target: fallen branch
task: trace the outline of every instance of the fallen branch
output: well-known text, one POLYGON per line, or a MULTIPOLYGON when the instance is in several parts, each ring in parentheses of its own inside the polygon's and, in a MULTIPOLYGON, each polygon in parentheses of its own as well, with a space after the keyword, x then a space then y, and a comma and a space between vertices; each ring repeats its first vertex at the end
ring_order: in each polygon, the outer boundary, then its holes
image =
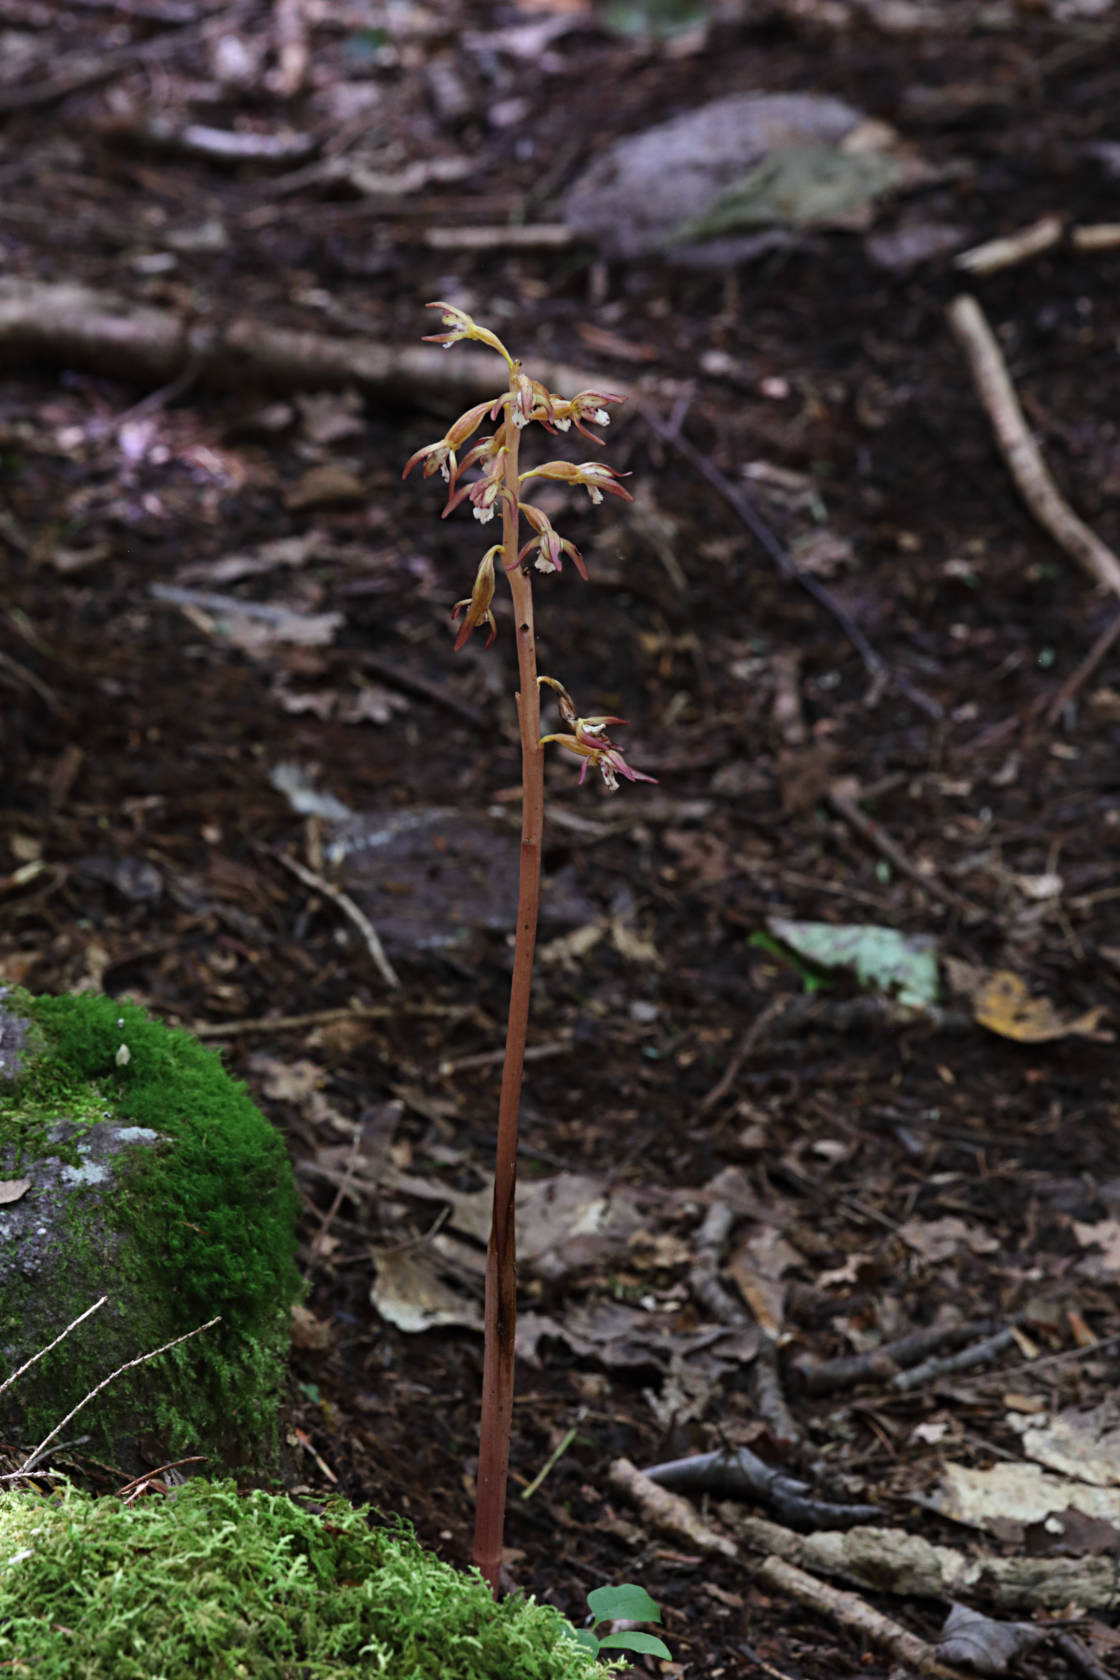
MULTIPOLYGON (((339 388, 354 386, 414 404, 425 397, 476 402, 493 392, 493 360, 485 351, 446 358, 438 347, 374 343, 363 337, 341 337, 270 327, 253 317, 191 322, 174 313, 70 283, 42 284, 6 279, 0 283, 0 349, 9 363, 19 353, 163 385, 194 365, 207 384, 241 387, 255 379, 284 388, 339 388)), ((577 368, 548 362, 539 365, 538 376, 552 388, 581 390, 594 382, 577 368)), ((612 390, 625 397, 626 384, 612 377, 612 390)))
POLYGON ((966 356, 978 394, 991 421, 1000 452, 1028 509, 1059 545, 1089 573, 1098 584, 1120 594, 1120 560, 1072 510, 1061 495, 1030 432, 995 337, 977 301, 969 295, 959 295, 949 306, 947 319, 966 356))
POLYGON ((803 1528, 845 1529, 875 1521, 881 1514, 876 1507, 864 1504, 836 1504, 810 1497, 808 1484, 769 1466, 746 1447, 700 1454, 651 1467, 644 1473, 650 1481, 674 1491, 718 1492, 741 1498, 753 1497, 772 1505, 785 1522, 803 1528))
MULTIPOLYGON (((735 1559, 752 1569, 751 1557, 765 1559, 754 1578, 785 1592, 790 1584, 773 1565, 792 1570, 818 1588, 808 1571, 834 1577, 870 1592, 933 1599, 952 1599, 966 1593, 999 1610, 1058 1609, 1075 1603, 1086 1608, 1110 1608, 1117 1602, 1114 1557, 1027 1557, 973 1556, 898 1529, 868 1526, 802 1535, 774 1522, 750 1515, 729 1501, 719 1505, 718 1516, 725 1532, 717 1532, 702 1521, 690 1501, 663 1488, 622 1458, 610 1466, 609 1483, 632 1502, 652 1526, 703 1553, 735 1559)), ((829 1613, 822 1598, 815 1606, 829 1613)), ((822 1595, 834 1591, 820 1586, 822 1595)))
POLYGON ((719 1555, 734 1561, 739 1557, 738 1549, 731 1539, 712 1530, 704 1523, 688 1500, 659 1486, 642 1473, 627 1458, 612 1462, 609 1473, 610 1485, 628 1497, 641 1513, 663 1532, 709 1555, 719 1555))
POLYGON ((799 1568, 828 1576, 864 1590, 907 1597, 952 1599, 966 1594, 1000 1611, 1055 1609, 1074 1603, 1093 1609, 1116 1605, 1115 1559, 1107 1556, 1073 1557, 1004 1557, 987 1554, 971 1555, 899 1529, 866 1526, 801 1535, 777 1523, 745 1513, 741 1507, 726 1501, 717 1508, 721 1522, 749 1553, 775 1556, 799 1568))
POLYGON ((908 1370, 899 1372, 890 1379, 890 1385, 896 1393, 906 1393, 916 1388, 927 1386, 944 1377, 991 1362, 1010 1347, 1016 1345, 1016 1337, 1012 1328, 1004 1328, 952 1354, 931 1358, 908 1370))
MULTIPOLYGON (((942 1680, 964 1680, 961 1671, 939 1663, 932 1646, 851 1594, 818 1581, 779 1555, 766 1555, 754 1572, 754 1580, 773 1591, 794 1599, 872 1641, 921 1673, 942 1680)), ((661 1488, 624 1458, 612 1464, 609 1475, 610 1485, 626 1495, 652 1525, 704 1552, 743 1562, 734 1543, 706 1526, 688 1501, 661 1488)), ((774 1524, 761 1524, 762 1529, 798 1544, 800 1538, 774 1524)))
POLYGON ((940 1662, 933 1646, 855 1595, 829 1585, 776 1557, 767 1557, 755 1577, 758 1583, 795 1600, 870 1642, 920 1674, 944 1680, 964 1680, 964 1671, 940 1662))
POLYGON ((863 1383, 882 1383, 893 1379, 903 1370, 929 1358, 941 1349, 954 1348, 993 1333, 995 1325, 985 1321, 981 1323, 930 1327, 909 1333, 882 1345, 854 1355, 843 1355, 813 1365, 804 1359, 795 1362, 794 1369, 802 1380, 809 1395, 818 1396, 854 1387, 863 1383))

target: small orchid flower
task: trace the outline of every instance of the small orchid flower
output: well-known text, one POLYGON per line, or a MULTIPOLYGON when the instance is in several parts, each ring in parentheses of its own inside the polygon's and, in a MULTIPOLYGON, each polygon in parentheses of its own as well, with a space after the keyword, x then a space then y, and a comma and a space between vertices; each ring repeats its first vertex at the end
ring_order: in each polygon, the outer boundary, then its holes
POLYGON ((423 475, 426 479, 438 470, 446 482, 453 485, 460 469, 457 462, 457 450, 474 434, 492 404, 483 401, 460 416, 442 439, 415 452, 406 464, 402 477, 406 477, 419 461, 424 460, 423 475))
POLYGON ((509 417, 513 425, 520 430, 527 426, 533 417, 536 401, 535 382, 518 368, 511 372, 510 392, 508 402, 509 417))
MULTIPOLYGON (((442 517, 447 517, 465 498, 470 500, 474 517, 482 523, 487 523, 493 518, 498 506, 509 494, 503 483, 505 464, 508 448, 495 438, 485 442, 486 465, 481 479, 453 490, 443 511, 442 517)), ((460 474, 485 448, 481 444, 467 456, 459 469, 460 474)))
POLYGON ((598 716, 583 718, 576 715, 574 703, 569 693, 557 680, 541 676, 537 681, 551 687, 556 692, 562 720, 569 726, 573 733, 555 733, 541 737, 541 745, 553 742, 584 759, 578 784, 583 785, 589 767, 593 766, 600 771, 608 791, 617 791, 619 775, 632 782, 641 781, 656 783, 657 779, 635 770, 629 765, 607 735, 607 728, 612 725, 624 725, 627 720, 614 716, 598 716))
POLYGON ((451 614, 453 623, 466 608, 466 615, 456 637, 454 651, 460 651, 476 628, 483 622, 489 623, 490 633, 486 645, 487 650, 492 644, 497 634, 497 625, 492 609, 492 603, 495 591, 495 557, 501 554, 501 545, 496 545, 487 551, 479 565, 471 597, 456 604, 451 614))
POLYGON ((544 513, 532 504, 519 503, 519 510, 537 533, 536 539, 524 545, 509 569, 524 565, 527 557, 535 547, 538 552, 534 562, 536 569, 546 573, 559 572, 562 568, 561 556, 565 551, 570 555, 583 579, 587 581, 588 575, 582 555, 570 541, 559 536, 544 513))
POLYGON ((521 475, 521 481, 534 477, 540 477, 585 486, 593 503, 598 504, 602 502, 604 492, 632 501, 633 497, 617 480, 622 476, 613 469, 601 463, 595 462, 576 464, 552 460, 521 475))
POLYGON ((552 416, 553 424, 562 431, 566 431, 573 424, 581 434, 597 444, 603 442, 597 435, 589 431, 582 422, 586 420, 592 424, 603 426, 610 424, 610 416, 605 405, 624 401, 624 397, 596 390, 583 390, 569 400, 555 399, 552 416))
POLYGON ((455 306, 439 301, 429 303, 425 307, 442 310, 442 323, 452 330, 441 335, 426 335, 425 342, 439 343, 446 349, 464 340, 472 340, 486 344, 500 353, 510 368, 514 367, 514 360, 496 335, 484 328, 478 326, 466 312, 455 306))

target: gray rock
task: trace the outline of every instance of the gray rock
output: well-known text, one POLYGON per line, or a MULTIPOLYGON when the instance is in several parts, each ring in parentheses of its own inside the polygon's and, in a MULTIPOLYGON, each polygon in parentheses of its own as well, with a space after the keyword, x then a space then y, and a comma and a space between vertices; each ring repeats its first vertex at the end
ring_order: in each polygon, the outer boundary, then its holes
POLYGON ((795 149, 816 148, 819 156, 839 144, 862 122, 862 113, 838 99, 814 94, 778 93, 729 96, 611 145, 572 187, 565 208, 571 230, 596 241, 606 256, 631 258, 660 252, 686 264, 734 260, 789 236, 775 230, 738 239, 723 237, 681 242, 687 228, 711 214, 730 190, 739 188, 765 160, 795 149))
MULTIPOLYGON (((477 812, 443 807, 384 813, 360 813, 333 828, 327 860, 338 869, 341 885, 369 916, 386 948, 395 952, 463 950, 478 931, 510 932, 516 923, 520 839, 515 828, 477 812)), ((554 926, 579 926, 595 918, 597 908, 580 889, 569 869, 542 883, 541 922, 554 926)))

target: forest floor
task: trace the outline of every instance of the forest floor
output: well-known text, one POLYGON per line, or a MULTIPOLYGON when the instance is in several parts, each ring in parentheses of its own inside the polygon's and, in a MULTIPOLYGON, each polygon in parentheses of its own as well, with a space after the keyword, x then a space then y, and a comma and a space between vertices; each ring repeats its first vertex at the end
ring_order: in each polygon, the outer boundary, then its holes
MULTIPOLYGON (((610 1469, 742 1446, 809 1487, 808 1532, 829 1526, 828 1503, 873 1503, 878 1524, 997 1561, 1114 1567, 1120 1548, 1120 1457, 1110 1400, 1120 1376, 1120 808, 1118 603, 1031 516, 1009 475, 946 310, 961 291, 981 302, 1059 489, 1104 542, 1120 548, 1120 247, 1089 249, 1070 230, 1118 223, 1117 17, 1101 7, 732 6, 665 39, 618 32, 583 6, 456 6, 0 0, 4 385, 0 395, 0 977, 42 991, 100 987, 201 1032, 286 1134, 305 1202, 293 1425, 304 1483, 408 1514, 425 1543, 469 1561, 480 1383, 479 1285, 510 960, 519 778, 511 617, 499 596, 497 644, 452 654, 449 612, 470 589, 484 533, 402 463, 476 399, 450 383, 470 350, 409 362, 438 297, 472 310, 519 354, 631 393, 604 439, 636 502, 548 502, 589 563, 537 587, 540 660, 589 713, 623 713, 628 759, 658 785, 584 786, 562 752, 547 764, 546 900, 523 1108, 523 1314, 507 1537, 511 1580, 578 1617, 589 1588, 637 1579, 660 1601, 677 1672, 833 1679, 907 1672, 906 1647, 787 1596, 745 1533, 738 1557, 716 1556, 625 1498, 610 1469), (563 235, 563 193, 610 141, 733 92, 825 91, 899 130, 925 174, 858 226, 812 228, 733 268, 613 259, 563 235), (939 963, 940 993, 908 1008, 845 973, 787 960, 788 922, 881 926, 939 963), (114 347, 77 291, 70 320, 5 325, 5 307, 60 282, 110 295, 134 330, 170 318, 196 337, 180 362, 114 347), (354 382, 206 350, 234 321, 352 347, 354 382), (985 276, 954 267, 954 252, 1057 215, 1051 247, 985 276), (932 1353, 984 1343, 982 1363, 891 1382, 911 1353, 825 1373, 918 1331, 932 1353), (289 137, 281 160, 226 161, 192 147, 186 126, 289 137), (284 857, 350 895, 374 922, 399 984, 391 987, 345 909, 284 857), (381 383, 357 365, 371 345, 388 359, 381 383), (489 230, 560 229, 492 247, 489 230)), ((1120 1614, 1093 1572, 1067 1593, 960 1591, 974 1607, 1043 1631, 1017 1658, 1031 1676, 1120 1673, 1120 1614)), ((837 1571, 841 1587, 935 1645, 951 1593, 886 1578, 837 1571)), ((692 1496, 713 1527, 733 1518, 712 1492, 692 1496)), ((741 1509, 787 1521, 757 1493, 741 1509)))

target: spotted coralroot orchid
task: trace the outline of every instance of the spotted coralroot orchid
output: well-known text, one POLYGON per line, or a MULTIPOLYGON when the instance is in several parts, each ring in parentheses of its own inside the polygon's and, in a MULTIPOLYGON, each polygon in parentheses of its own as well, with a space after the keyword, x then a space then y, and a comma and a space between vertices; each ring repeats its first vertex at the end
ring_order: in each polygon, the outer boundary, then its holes
POLYGON ((474 1558, 496 1595, 499 1587, 513 1399, 516 1280, 514 1207, 518 1125, 538 914, 544 799, 544 746, 553 742, 582 759, 581 783, 590 767, 599 770, 608 791, 616 791, 620 778, 632 782, 654 780, 629 766, 606 732, 624 720, 609 716, 580 717, 567 690, 553 678, 537 677, 532 573, 558 574, 567 555, 584 581, 589 575, 580 551, 555 529, 548 514, 522 496, 522 487, 533 478, 585 488, 594 504, 608 494, 632 501, 615 470, 598 462, 572 463, 556 459, 522 472, 519 458, 522 436, 533 423, 553 435, 574 429, 596 443, 602 442, 588 427, 608 424, 610 407, 624 398, 589 388, 567 400, 528 375, 496 336, 455 305, 434 302, 446 331, 429 339, 446 347, 472 340, 495 350, 506 362, 507 389, 463 412, 440 440, 416 451, 405 465, 404 476, 421 464, 425 479, 439 473, 449 487, 444 516, 466 503, 482 524, 501 514, 502 541, 488 549, 479 565, 471 595, 454 607, 455 651, 462 649, 476 628, 489 626, 488 648, 498 631, 493 608, 498 567, 505 573, 511 591, 520 683, 517 704, 522 760, 522 837, 516 936, 498 1122, 492 1222, 486 1273, 485 1344, 474 1558), (541 737, 540 683, 553 689, 566 731, 541 737), (520 543, 521 519, 531 528, 528 542, 520 543), (491 434, 475 438, 486 419, 494 426, 491 434))

